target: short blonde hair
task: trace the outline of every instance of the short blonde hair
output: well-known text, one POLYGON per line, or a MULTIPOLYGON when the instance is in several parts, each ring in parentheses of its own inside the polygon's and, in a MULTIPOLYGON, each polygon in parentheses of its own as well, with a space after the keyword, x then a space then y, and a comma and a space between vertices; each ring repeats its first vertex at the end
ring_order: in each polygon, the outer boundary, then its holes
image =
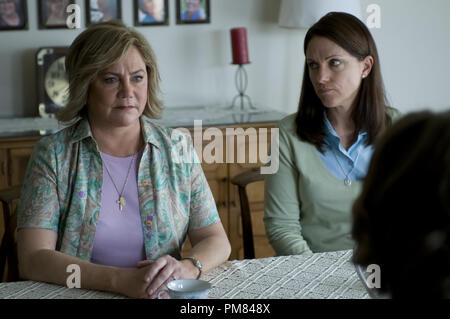
POLYGON ((90 85, 100 72, 108 68, 125 56, 132 46, 136 47, 142 56, 147 69, 148 83, 148 89, 147 100, 143 114, 151 118, 160 118, 163 109, 162 102, 158 97, 160 90, 159 84, 160 78, 155 55, 147 40, 137 31, 126 26, 121 21, 110 21, 91 25, 74 40, 66 57, 65 65, 69 80, 69 97, 67 105, 56 114, 57 119, 62 122, 71 122, 76 120, 80 117, 87 117, 87 112, 86 107, 89 89, 90 85))

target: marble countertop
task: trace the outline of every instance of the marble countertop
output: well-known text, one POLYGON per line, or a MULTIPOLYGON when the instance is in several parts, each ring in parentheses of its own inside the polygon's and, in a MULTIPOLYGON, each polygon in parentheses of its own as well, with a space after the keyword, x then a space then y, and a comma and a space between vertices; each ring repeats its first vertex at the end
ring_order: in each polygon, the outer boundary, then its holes
MULTIPOLYGON (((194 120, 201 120, 203 126, 221 126, 257 123, 277 122, 288 114, 263 108, 241 110, 237 108, 233 109, 199 106, 197 107, 172 107, 164 109, 162 118, 158 120, 154 120, 155 123, 170 127, 183 127, 187 128, 194 127, 194 120)), ((46 135, 56 132, 64 127, 56 119, 50 118, 30 117, 28 118, 0 118, 0 137, 4 138, 13 137, 33 136, 46 135)))

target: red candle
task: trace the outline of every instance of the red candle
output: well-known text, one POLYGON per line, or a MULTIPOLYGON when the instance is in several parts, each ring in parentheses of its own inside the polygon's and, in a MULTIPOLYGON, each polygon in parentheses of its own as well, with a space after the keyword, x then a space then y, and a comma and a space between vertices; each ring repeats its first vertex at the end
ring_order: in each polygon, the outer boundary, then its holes
POLYGON ((241 65, 250 63, 248 55, 248 50, 247 39, 246 28, 234 28, 230 30, 231 36, 232 52, 233 60, 232 64, 237 64, 241 65))

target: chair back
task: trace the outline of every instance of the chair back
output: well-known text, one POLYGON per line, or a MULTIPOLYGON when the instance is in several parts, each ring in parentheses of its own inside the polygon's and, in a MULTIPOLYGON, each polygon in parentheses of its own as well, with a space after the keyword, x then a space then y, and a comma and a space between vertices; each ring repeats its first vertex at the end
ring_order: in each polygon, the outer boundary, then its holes
POLYGON ((0 201, 3 211, 3 217, 5 229, 0 248, 0 283, 6 277, 6 281, 18 281, 19 279, 18 265, 17 248, 15 236, 17 224, 17 212, 13 205, 13 201, 20 199, 21 186, 14 186, 12 187, 0 190, 0 201), (8 271, 5 277, 6 264, 8 271))
POLYGON ((247 259, 255 259, 255 253, 253 236, 253 232, 250 208, 246 186, 251 183, 260 181, 264 180, 264 176, 260 172, 260 167, 256 167, 245 171, 237 175, 231 179, 231 183, 238 186, 239 198, 240 199, 241 215, 243 234, 244 258, 247 259))

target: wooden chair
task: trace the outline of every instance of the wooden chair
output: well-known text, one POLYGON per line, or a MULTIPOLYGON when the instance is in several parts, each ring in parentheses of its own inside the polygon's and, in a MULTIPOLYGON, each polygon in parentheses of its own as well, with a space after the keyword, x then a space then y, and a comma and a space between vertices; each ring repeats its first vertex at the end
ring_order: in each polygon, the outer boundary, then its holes
POLYGON ((231 183, 238 186, 239 196, 240 200, 241 214, 243 233, 244 259, 255 259, 255 252, 254 245, 252 224, 250 208, 246 187, 248 184, 264 180, 264 176, 260 172, 260 167, 256 167, 245 171, 237 175, 231 179, 231 183))
POLYGON ((14 186, 9 188, 0 190, 0 201, 2 205, 5 230, 1 243, 0 250, 0 282, 3 281, 6 265, 8 265, 8 269, 6 277, 6 281, 18 281, 19 279, 18 264, 17 249, 16 245, 15 234, 17 223, 17 213, 13 206, 13 201, 20 198, 21 186, 14 186))

